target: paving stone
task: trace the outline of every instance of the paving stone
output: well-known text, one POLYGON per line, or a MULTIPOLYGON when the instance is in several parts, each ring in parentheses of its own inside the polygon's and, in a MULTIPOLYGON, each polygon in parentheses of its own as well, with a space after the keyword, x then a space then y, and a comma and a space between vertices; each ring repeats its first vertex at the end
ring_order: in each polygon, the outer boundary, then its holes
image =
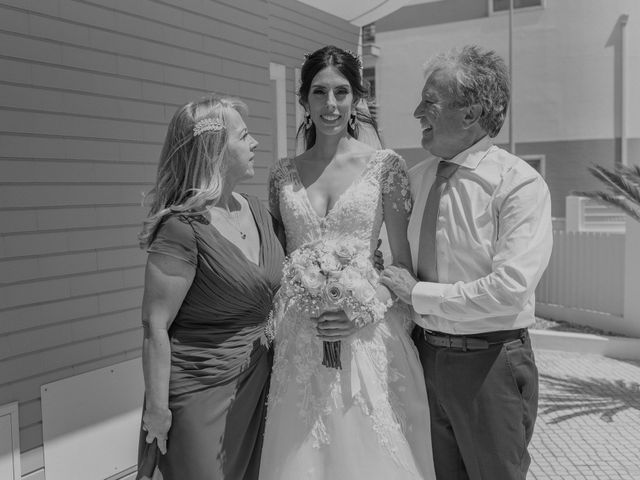
POLYGON ((532 459, 528 480, 640 480, 640 362, 617 360, 597 355, 541 350, 535 351, 540 378, 540 392, 538 417, 532 441, 529 448, 532 459))

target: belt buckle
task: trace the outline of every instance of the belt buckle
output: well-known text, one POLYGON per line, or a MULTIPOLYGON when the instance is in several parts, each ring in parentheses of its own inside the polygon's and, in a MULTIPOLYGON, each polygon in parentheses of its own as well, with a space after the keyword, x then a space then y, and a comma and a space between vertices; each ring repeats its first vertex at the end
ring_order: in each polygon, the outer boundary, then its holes
POLYGON ((433 336, 433 333, 430 331, 424 328, 422 328, 422 332, 424 340, 428 343, 429 343, 429 340, 430 336, 433 336))

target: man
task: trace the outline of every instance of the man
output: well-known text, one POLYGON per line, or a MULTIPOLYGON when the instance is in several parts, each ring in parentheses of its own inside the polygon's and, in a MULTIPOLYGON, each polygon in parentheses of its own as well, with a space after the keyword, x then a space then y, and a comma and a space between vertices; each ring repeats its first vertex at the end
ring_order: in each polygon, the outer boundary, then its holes
POLYGON ((468 46, 437 57, 428 65, 422 98, 414 113, 422 128, 422 147, 442 161, 427 160, 415 166, 409 174, 415 207, 407 230, 418 282, 408 271, 391 266, 386 268, 381 279, 401 300, 412 305, 417 314, 414 338, 423 366, 428 393, 432 428, 432 446, 438 480, 524 480, 531 461, 527 451, 537 413, 538 377, 527 329, 534 321, 534 290, 547 265, 552 247, 549 189, 540 175, 524 161, 492 144, 505 119, 511 88, 505 64, 494 52, 468 46))

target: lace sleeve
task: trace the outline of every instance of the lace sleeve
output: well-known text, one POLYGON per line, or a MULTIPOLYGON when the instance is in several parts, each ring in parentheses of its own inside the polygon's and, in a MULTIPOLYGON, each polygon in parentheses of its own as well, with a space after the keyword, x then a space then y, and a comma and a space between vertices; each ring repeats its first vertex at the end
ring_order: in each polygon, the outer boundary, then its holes
POLYGON ((392 151, 391 155, 387 156, 384 161, 382 171, 381 185, 385 209, 389 207, 398 212, 404 212, 407 217, 411 214, 412 204, 406 165, 404 159, 392 151))
POLYGON ((270 169, 268 181, 268 200, 270 213, 279 223, 281 220, 281 216, 279 204, 281 186, 284 175, 286 159, 279 159, 270 169))
POLYGON ((384 159, 381 174, 381 183, 383 214, 394 264, 398 264, 411 269, 411 255, 407 238, 407 229, 412 206, 409 183, 405 161, 393 151, 384 159))

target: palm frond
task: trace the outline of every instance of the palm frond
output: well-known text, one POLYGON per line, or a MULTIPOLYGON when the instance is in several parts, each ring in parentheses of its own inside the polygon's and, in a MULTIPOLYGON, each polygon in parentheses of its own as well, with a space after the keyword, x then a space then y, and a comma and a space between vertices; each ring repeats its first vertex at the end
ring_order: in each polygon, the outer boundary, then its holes
POLYGON ((619 166, 618 169, 624 174, 633 177, 635 177, 635 180, 640 183, 640 165, 634 165, 632 166, 619 166))
POLYGON ((589 171, 597 178, 603 182, 614 194, 623 195, 633 202, 640 204, 640 188, 638 184, 632 180, 620 170, 616 171, 609 170, 596 164, 594 167, 589 167, 589 171))
POLYGON ((635 177, 637 175, 621 170, 618 173, 621 187, 624 188, 627 193, 630 200, 637 203, 640 203, 640 178, 635 177))

